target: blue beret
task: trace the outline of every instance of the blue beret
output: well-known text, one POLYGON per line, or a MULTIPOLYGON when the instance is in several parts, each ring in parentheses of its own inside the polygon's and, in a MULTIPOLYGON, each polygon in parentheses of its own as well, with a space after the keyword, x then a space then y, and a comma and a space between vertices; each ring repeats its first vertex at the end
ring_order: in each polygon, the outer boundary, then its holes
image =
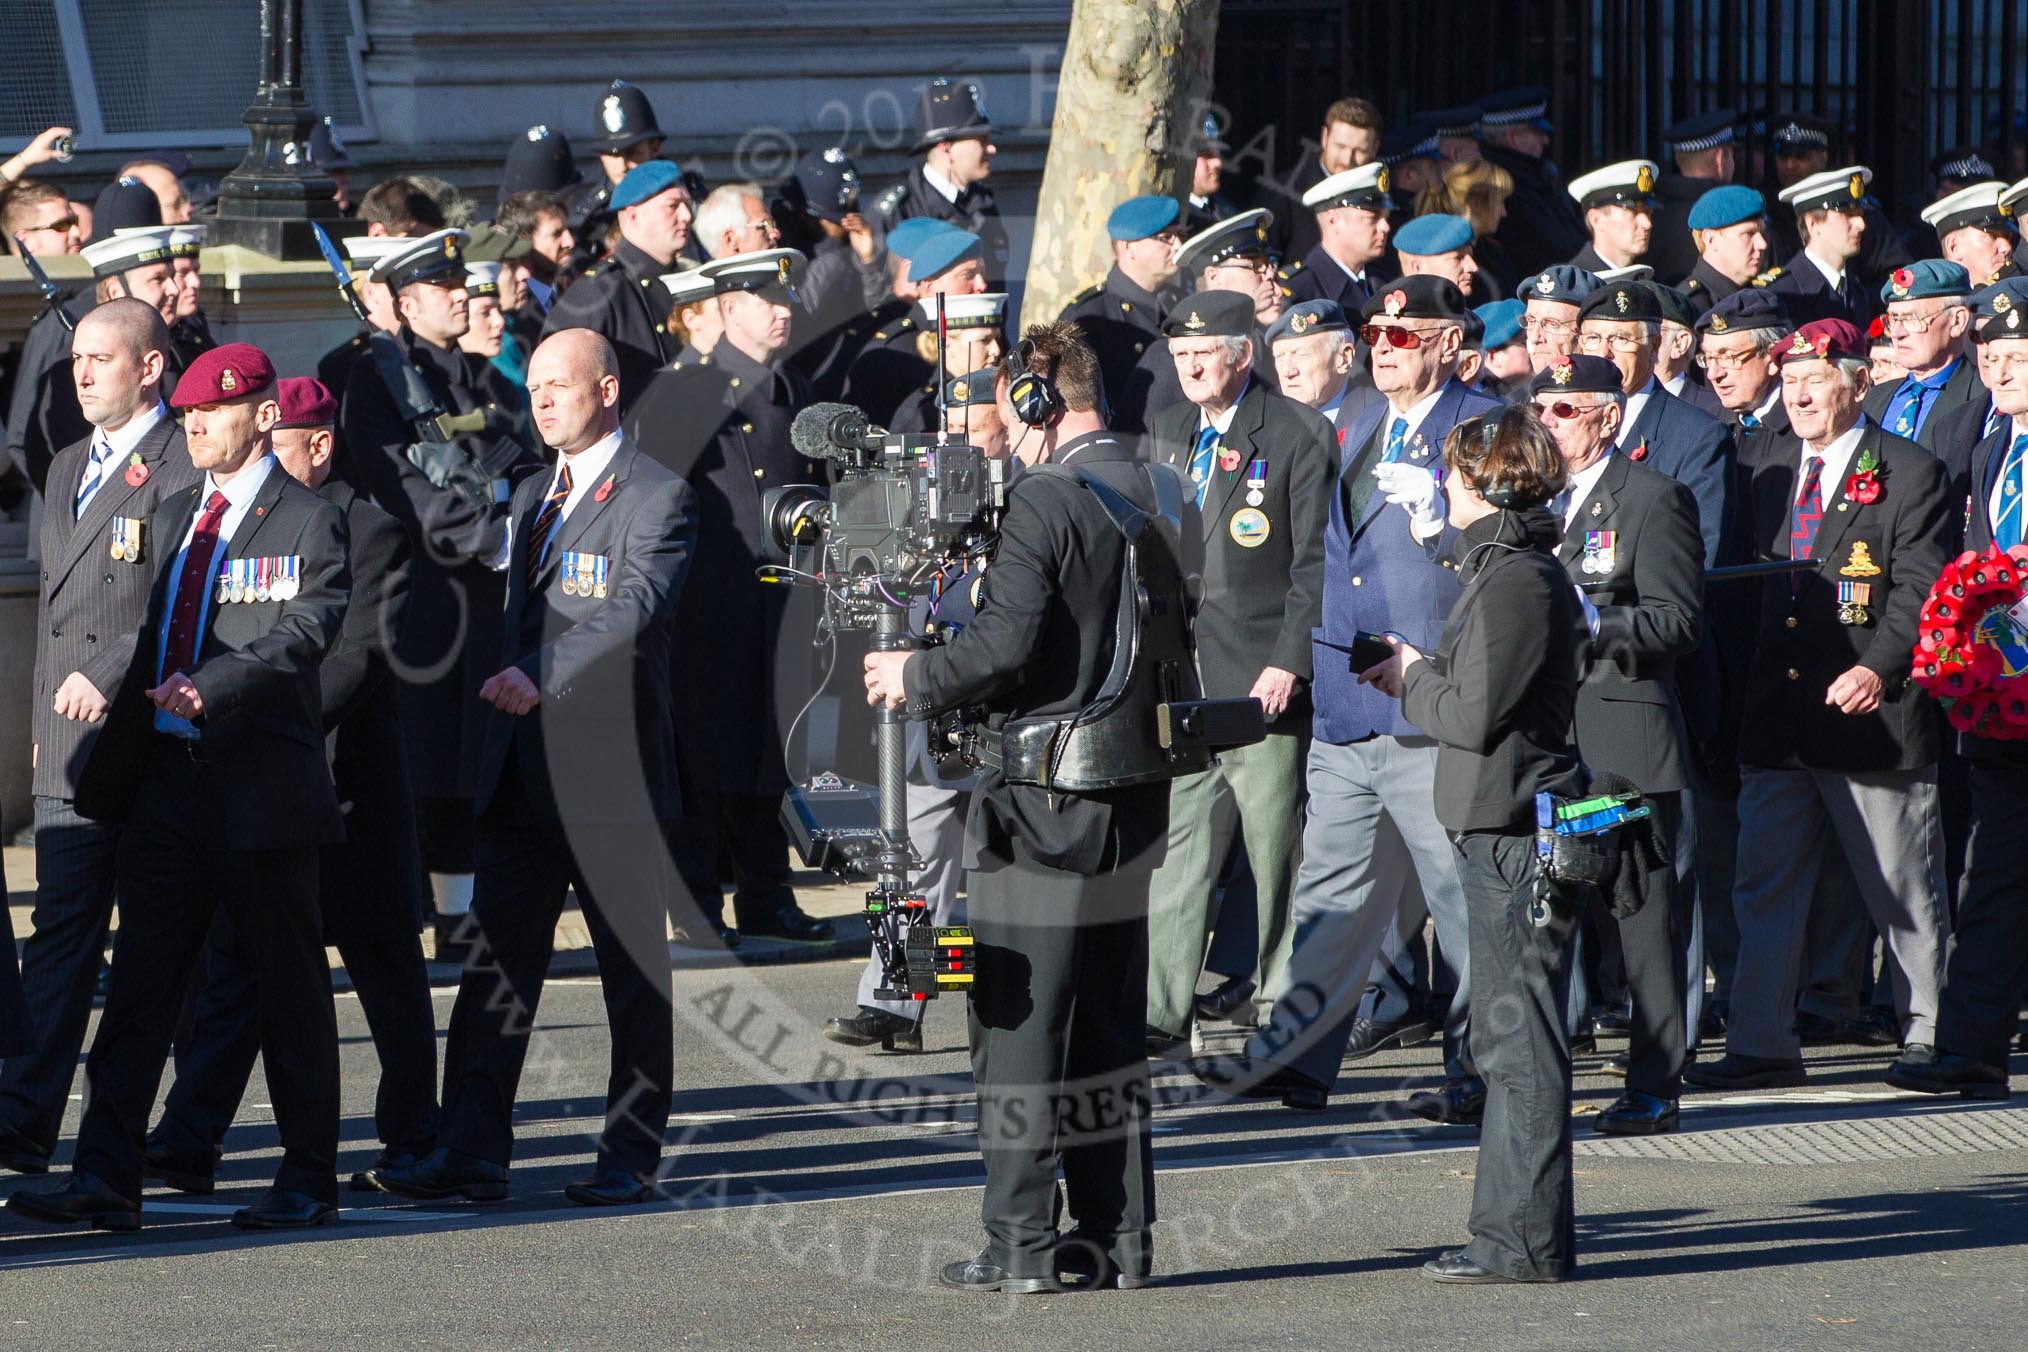
POLYGON ((1275 342, 1284 337, 1301 337, 1320 332, 1347 331, 1350 327, 1342 308, 1337 302, 1326 299, 1316 299, 1302 302, 1289 307, 1266 332, 1264 341, 1270 349, 1275 342))
POLYGON ((1398 253, 1419 256, 1442 254, 1469 246, 1473 238, 1473 229, 1464 217, 1432 212, 1406 222, 1394 235, 1393 242, 1398 253))
POLYGON ((1129 199, 1112 210, 1107 219, 1107 232, 1111 239, 1118 241, 1134 241, 1149 238, 1175 223, 1181 215, 1181 204, 1177 199, 1159 195, 1145 195, 1129 199))
POLYGON ((924 216, 907 218, 895 224, 887 233, 885 243, 890 252, 905 259, 912 260, 917 247, 932 236, 959 228, 937 218, 924 216))
POLYGON ((1883 302, 1890 302, 1942 298, 1962 298, 1970 295, 1972 288, 1968 271, 1961 265, 1946 259, 1923 259, 1894 271, 1882 286, 1880 295, 1883 302))
POLYGON ((1766 288, 1748 286, 1719 300, 1696 322, 1696 332, 1723 334, 1732 331, 1769 328, 1788 332, 1790 320, 1779 293, 1766 288))
POLYGON ((1491 352, 1522 339, 1522 320, 1525 309, 1524 301, 1516 299, 1504 299, 1475 307, 1475 312, 1485 326, 1481 346, 1484 351, 1491 352))
POLYGON ((907 256, 909 263, 908 280, 915 283, 926 282, 968 258, 977 257, 981 255, 981 238, 973 232, 953 227, 948 227, 919 241, 907 256))
POLYGON ((671 188, 683 185, 681 172, 677 165, 667 160, 656 159, 647 161, 629 170, 614 188, 610 200, 610 207, 616 211, 640 204, 671 188))
POLYGON ((1760 192, 1744 185, 1731 184, 1710 189, 1699 197, 1688 214, 1687 225, 1690 230, 1720 229, 1766 215, 1765 201, 1760 192))
POLYGON ((1570 264, 1561 264, 1545 269, 1532 279, 1525 280, 1517 290, 1517 298, 1524 302, 1537 299, 1581 306, 1601 284, 1600 279, 1591 272, 1570 264))

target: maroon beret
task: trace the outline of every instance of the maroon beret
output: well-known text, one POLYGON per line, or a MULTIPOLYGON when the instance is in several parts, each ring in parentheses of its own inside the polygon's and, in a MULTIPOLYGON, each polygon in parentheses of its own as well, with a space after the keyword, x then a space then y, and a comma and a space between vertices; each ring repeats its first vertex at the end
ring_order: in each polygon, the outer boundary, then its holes
POLYGON ((276 396, 282 413, 277 428, 320 428, 334 425, 338 411, 337 401, 320 381, 306 377, 291 377, 280 380, 276 396))
POLYGON ((194 359, 178 380, 171 402, 172 407, 179 409, 238 400, 268 390, 275 382, 275 371, 269 359, 257 346, 236 341, 214 348, 194 359))
POLYGON ((1805 324, 1775 346, 1770 353, 1781 366, 1793 360, 1813 360, 1866 359, 1868 355, 1866 342, 1854 326, 1843 319, 1825 318, 1805 324))

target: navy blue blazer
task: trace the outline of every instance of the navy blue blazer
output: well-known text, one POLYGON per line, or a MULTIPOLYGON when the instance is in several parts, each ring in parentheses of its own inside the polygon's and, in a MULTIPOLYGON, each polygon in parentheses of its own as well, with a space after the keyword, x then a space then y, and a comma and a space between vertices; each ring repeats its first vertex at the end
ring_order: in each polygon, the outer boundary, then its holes
POLYGON ((1704 562, 1707 569, 1733 560, 1740 538, 1733 491, 1736 452, 1731 432, 1725 424, 1666 391, 1657 380, 1638 418, 1620 443, 1620 450, 1637 462, 1664 473, 1684 484, 1697 500, 1700 533, 1704 541, 1704 562))
MULTIPOLYGON (((1376 735, 1404 737, 1428 735, 1405 719, 1400 701, 1358 684, 1345 652, 1356 632, 1395 632, 1423 651, 1435 649, 1460 588, 1451 549, 1455 534, 1449 527, 1421 544, 1411 535, 1405 513, 1373 491, 1356 521, 1349 518, 1349 473, 1361 450, 1392 415, 1387 399, 1376 391, 1353 389, 1339 410, 1339 462, 1326 528, 1321 624, 1313 632, 1312 672, 1313 730, 1316 739, 1341 745, 1376 735)), ((1408 432, 1406 456, 1411 462, 1440 469, 1443 439, 1458 422, 1502 407, 1501 403, 1452 379, 1422 421, 1408 432)))

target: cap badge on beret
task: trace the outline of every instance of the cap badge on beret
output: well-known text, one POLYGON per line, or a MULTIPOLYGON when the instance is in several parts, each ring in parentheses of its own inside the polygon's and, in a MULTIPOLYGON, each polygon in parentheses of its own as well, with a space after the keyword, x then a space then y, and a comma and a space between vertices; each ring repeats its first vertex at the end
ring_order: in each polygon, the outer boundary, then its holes
POLYGON ((1567 356, 1559 356, 1553 361, 1552 380, 1559 386, 1568 385, 1573 378, 1573 365, 1567 356))
POLYGON ((2012 308, 2012 304, 2008 296, 2004 292, 1994 293, 1991 299, 1991 307, 1996 314, 2006 313, 2012 308))
POLYGON ((1615 299, 1616 308, 1623 314, 1629 311, 1630 303, 1627 292, 1623 289, 1616 292, 1615 299))
POLYGON ((1724 315, 1720 314, 1712 317, 1709 322, 1710 331, 1721 333, 1727 331, 1729 325, 1724 315))
POLYGON ((1864 194, 1864 180, 1862 175, 1856 173, 1851 175, 1848 184, 1848 190, 1850 197, 1856 200, 1861 198, 1864 194))
POLYGON ((1556 288, 1555 280, 1550 273, 1544 272, 1537 279, 1536 288, 1541 294, 1548 295, 1553 293, 1556 288))
POLYGON ((1378 171, 1375 182, 1375 187, 1378 192, 1384 193, 1389 191, 1390 177, 1387 168, 1383 165, 1378 171))
POLYGON ((969 382, 961 378, 952 382, 950 389, 950 397, 961 402, 967 400, 970 396, 969 382))
POLYGON ((1201 314, 1193 311, 1185 321, 1182 327, 1193 332, 1201 330, 1207 327, 1207 322, 1201 314))
POLYGON ((2021 320, 2021 312, 2011 308, 2006 315, 2005 324, 2009 330, 2019 329, 2021 320))
POLYGON ((1896 269, 1891 275, 1890 284, 1895 295, 1905 297, 1908 293, 1914 281, 1913 272, 1909 269, 1904 267, 1896 269))
POLYGON ((1400 290, 1395 290, 1386 296, 1383 303, 1386 314, 1390 317, 1399 317, 1406 306, 1407 300, 1406 294, 1400 290))
POLYGON ((1290 316, 1289 327, 1293 333, 1302 334, 1315 322, 1315 317, 1309 314, 1300 312, 1290 316))
POLYGON ((1653 170, 1643 162, 1637 173, 1635 184, 1636 191, 1645 194, 1653 190, 1654 184, 1653 170))
POLYGON ((238 389, 238 383, 234 371, 229 367, 223 367, 220 372, 218 380, 218 388, 224 393, 233 393, 238 389))
POLYGON ((1812 350, 1809 338, 1799 330, 1794 335, 1791 345, 1788 351, 1789 355, 1809 355, 1812 350))

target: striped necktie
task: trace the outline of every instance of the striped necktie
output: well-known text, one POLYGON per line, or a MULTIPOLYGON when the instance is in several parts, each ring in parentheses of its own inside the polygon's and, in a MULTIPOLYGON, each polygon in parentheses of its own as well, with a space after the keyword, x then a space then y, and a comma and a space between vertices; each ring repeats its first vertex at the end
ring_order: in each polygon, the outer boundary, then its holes
POLYGON ((530 534, 526 566, 528 583, 532 589, 541 570, 551 538, 561 520, 565 504, 571 492, 571 475, 568 462, 560 466, 553 488, 538 513, 530 534))
MULTIPOLYGON (((1792 511, 1791 540, 1791 560, 1802 561, 1811 559, 1815 536, 1821 523, 1823 512, 1821 477, 1824 461, 1822 457, 1813 455, 1806 460, 1806 471, 1792 511)), ((1800 591, 1804 576, 1801 571, 1791 575, 1792 591, 1800 591)))
POLYGON ((2003 464, 1999 479, 2001 496, 1999 509, 1994 516, 1994 543, 2003 551, 2023 544, 2024 539, 2024 491, 2024 459, 2028 459, 2028 432, 2015 437, 2003 464))
POLYGON ((1219 433, 1215 428, 1207 426, 1200 431, 1189 467, 1189 475, 1195 487, 1197 506, 1202 507, 1208 487, 1219 433))
POLYGON ((87 464, 84 470, 74 508, 74 520, 80 519, 94 496, 103 485, 113 452, 102 432, 92 443, 87 464))

